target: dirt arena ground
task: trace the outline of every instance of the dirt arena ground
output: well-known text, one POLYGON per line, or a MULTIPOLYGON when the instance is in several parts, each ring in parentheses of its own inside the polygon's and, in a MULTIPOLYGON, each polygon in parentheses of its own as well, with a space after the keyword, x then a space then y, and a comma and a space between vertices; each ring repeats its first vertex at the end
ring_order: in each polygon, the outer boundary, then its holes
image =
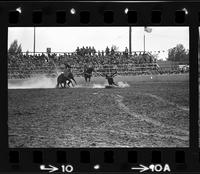
MULTIPOLYGON (((83 79, 77 78, 78 85, 76 88, 58 89, 53 88, 54 84, 55 80, 54 78, 53 83, 47 82, 52 88, 30 89, 8 89, 8 109, 9 115, 8 119, 9 135, 9 146, 25 148, 29 147, 34 148, 42 148, 61 147, 65 148, 72 147, 163 147, 189 147, 189 74, 183 74, 181 75, 154 75, 152 79, 148 76, 138 76, 116 77, 115 82, 121 82, 120 88, 106 89, 102 87, 105 83, 105 79, 94 77, 90 85, 85 86, 83 79)), ((10 88, 17 83, 9 81, 10 88)))

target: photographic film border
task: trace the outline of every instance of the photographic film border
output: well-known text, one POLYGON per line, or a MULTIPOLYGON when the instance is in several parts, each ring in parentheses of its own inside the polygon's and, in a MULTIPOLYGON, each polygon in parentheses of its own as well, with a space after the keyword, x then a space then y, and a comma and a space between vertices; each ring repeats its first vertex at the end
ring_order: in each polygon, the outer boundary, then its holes
POLYGON ((0 2, 0 59, 0 92, 1 104, 0 111, 1 115, 0 120, 0 172, 40 172, 39 168, 39 164, 73 164, 75 172, 81 173, 86 172, 92 172, 96 173, 101 172, 108 173, 112 172, 119 173, 131 172, 131 166, 138 164, 164 163, 168 163, 172 169, 171 173, 183 173, 200 172, 199 128, 198 123, 199 118, 198 113, 198 88, 198 45, 199 35, 200 13, 200 3, 198 2, 114 2, 56 2, 52 1, 46 2, 0 2), (189 27, 189 45, 190 67, 190 116, 189 125, 190 129, 189 148, 49 148, 8 148, 8 108, 7 59, 8 27, 26 27, 35 26, 35 27, 56 26, 131 26, 185 26, 189 27), (100 168, 97 170, 92 166, 99 164, 100 168), (188 15, 183 11, 184 7, 188 11, 188 15), (128 7, 128 13, 123 12, 128 7))

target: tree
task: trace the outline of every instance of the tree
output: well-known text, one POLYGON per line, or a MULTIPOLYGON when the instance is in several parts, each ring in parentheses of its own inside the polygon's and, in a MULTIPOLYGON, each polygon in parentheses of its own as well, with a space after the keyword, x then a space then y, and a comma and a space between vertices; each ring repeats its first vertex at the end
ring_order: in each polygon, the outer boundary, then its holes
POLYGON ((178 44, 178 45, 175 46, 177 47, 174 47, 168 50, 168 56, 167 60, 175 62, 180 62, 189 63, 189 51, 185 49, 183 45, 182 44, 178 44))
POLYGON ((22 49, 21 45, 22 44, 18 45, 18 41, 16 40, 14 40, 11 44, 8 50, 8 52, 10 55, 14 55, 12 56, 18 55, 22 53, 22 49))
POLYGON ((114 51, 114 52, 118 51, 119 47, 115 46, 117 45, 112 45, 111 49, 115 50, 114 51))

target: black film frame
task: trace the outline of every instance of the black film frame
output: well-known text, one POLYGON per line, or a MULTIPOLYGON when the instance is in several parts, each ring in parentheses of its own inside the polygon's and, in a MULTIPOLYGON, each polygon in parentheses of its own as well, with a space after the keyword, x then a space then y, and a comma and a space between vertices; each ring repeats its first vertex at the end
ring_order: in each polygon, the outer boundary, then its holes
POLYGON ((198 138, 199 129, 198 124, 198 47, 199 33, 198 29, 200 20, 200 3, 196 2, 104 2, 24 2, 20 2, 0 2, 0 69, 0 84, 1 88, 0 93, 1 98, 0 143, 0 172, 4 173, 29 172, 40 173, 39 164, 72 164, 74 167, 74 172, 79 173, 97 172, 108 173, 112 172, 117 173, 122 173, 131 172, 130 167, 137 164, 166 163, 170 164, 173 173, 200 173, 200 154, 198 138), (55 26, 131 26, 189 26, 190 85, 190 119, 189 123, 190 127, 189 148, 89 148, 78 148, 74 149, 72 148, 34 149, 8 148, 8 127, 7 122, 8 118, 7 63, 7 47, 8 27, 55 26), (128 8, 134 12, 128 15, 124 14, 124 8, 128 8), (69 12, 72 7, 77 10, 77 14, 73 16, 69 12), (23 11, 23 16, 16 12, 17 7, 21 7, 23 11), (97 171, 92 167, 96 164, 100 164, 101 168, 97 171), (189 11, 188 15, 183 15, 182 10, 184 7, 189 11), (160 12, 161 16, 160 20, 156 18, 160 12), (156 13, 156 15, 151 14, 156 13))

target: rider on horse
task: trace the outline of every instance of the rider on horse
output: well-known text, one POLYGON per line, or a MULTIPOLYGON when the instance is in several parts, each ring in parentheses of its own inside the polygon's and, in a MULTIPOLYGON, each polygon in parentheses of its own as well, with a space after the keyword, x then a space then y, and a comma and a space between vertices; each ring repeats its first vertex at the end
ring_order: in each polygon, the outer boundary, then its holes
POLYGON ((73 80, 75 83, 76 85, 76 82, 74 78, 74 76, 71 70, 71 66, 67 63, 63 64, 65 65, 65 69, 64 69, 63 73, 62 73, 58 76, 57 83, 57 87, 58 87, 60 83, 62 88, 62 83, 64 84, 64 88, 66 84, 66 81, 68 81, 68 85, 69 87, 70 83, 74 86, 71 80, 73 80))
POLYGON ((93 66, 91 65, 89 65, 85 64, 83 70, 84 68, 83 74, 86 82, 89 81, 89 83, 92 76, 92 72, 95 72, 95 70, 93 66))
POLYGON ((72 73, 71 70, 71 66, 67 63, 65 63, 65 66, 64 75, 66 78, 69 77, 69 74, 72 73))

